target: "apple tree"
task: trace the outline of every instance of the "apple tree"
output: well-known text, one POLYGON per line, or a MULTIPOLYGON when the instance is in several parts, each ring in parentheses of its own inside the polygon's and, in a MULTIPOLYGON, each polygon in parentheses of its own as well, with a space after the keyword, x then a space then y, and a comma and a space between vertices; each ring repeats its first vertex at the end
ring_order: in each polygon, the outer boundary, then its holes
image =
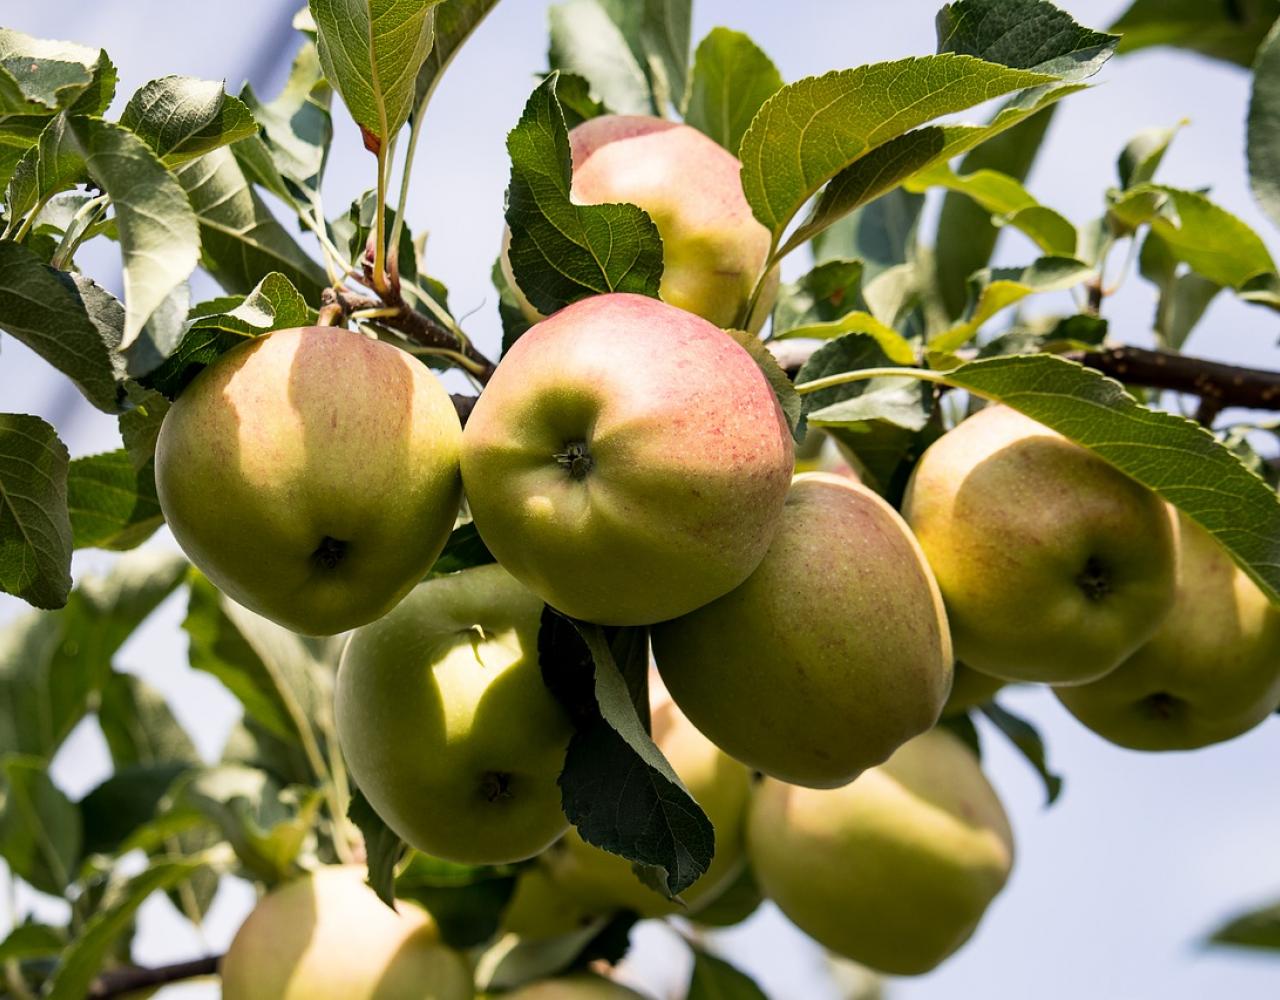
MULTIPOLYGON (((505 335, 492 352, 470 338, 405 217, 414 160, 435 86, 496 0, 314 0, 296 15, 297 56, 279 95, 171 75, 117 101, 117 71, 106 51, 0 30, 0 325, 119 421, 120 448, 74 458, 44 419, 0 413, 0 589, 33 606, 0 634, 0 854, 15 879, 67 905, 64 923, 20 920, 0 946, 5 998, 115 997, 216 974, 227 998, 636 997, 611 977, 637 920, 674 918, 694 957, 687 997, 763 997, 698 931, 743 922, 766 897, 825 949, 889 975, 922 974, 962 947, 1009 876, 1015 851, 1005 811, 980 768, 979 715, 1028 758, 1052 803, 1063 790, 1036 729, 998 702, 1008 684, 1048 684, 1080 723, 1121 747, 1186 751, 1237 737, 1280 711, 1280 470, 1271 454, 1280 374, 1205 361, 1185 349, 1217 295, 1280 311, 1280 273, 1262 237, 1203 193, 1161 184, 1158 169, 1177 129, 1150 129, 1132 139, 1092 218, 1071 220, 1024 186, 1058 103, 1093 85, 1113 57, 1152 45, 1178 45, 1254 71, 1247 160, 1259 207, 1280 225, 1280 5, 1136 1, 1108 31, 1087 28, 1046 0, 955 0, 937 13, 937 52, 785 80, 760 46, 728 26, 691 40, 691 0, 574 0, 552 7, 547 67, 505 140, 510 164, 501 255, 488 262, 505 335), (204 760, 161 696, 113 662, 132 632, 179 591, 191 666, 217 678, 244 708, 219 761, 204 760), (226 953, 146 968, 131 957, 137 908, 159 892, 198 926, 224 874, 252 880, 263 896, 226 953), (89 717, 102 729, 114 771, 78 801, 57 787, 48 766, 72 730, 89 717), (325 203, 325 170, 339 113, 353 118, 368 156, 369 189, 346 208, 325 203), (1127 275, 1126 255, 1157 297, 1154 349, 1127 345, 1108 328, 1107 301, 1127 275), (89 275, 76 260, 92 240, 118 246, 120 274, 89 275), (122 552, 106 576, 71 578, 75 550, 122 552), (1021 267, 992 266, 1004 230, 1027 252, 1021 267), (189 280, 199 268, 225 293, 193 303, 189 280), (1037 296, 1066 291, 1075 309, 1030 313, 1037 296), (178 545, 145 545, 165 525, 178 545)), ((1280 950, 1275 908, 1239 917, 1213 940, 1280 950)))

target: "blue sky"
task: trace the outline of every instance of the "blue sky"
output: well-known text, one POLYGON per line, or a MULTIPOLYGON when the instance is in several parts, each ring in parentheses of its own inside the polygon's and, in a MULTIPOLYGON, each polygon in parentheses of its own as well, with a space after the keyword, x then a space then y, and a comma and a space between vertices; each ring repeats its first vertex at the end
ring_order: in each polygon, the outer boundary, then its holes
MULTIPOLYGON (((1193 754, 1146 756, 1115 749, 1082 729, 1043 691, 1010 694, 1006 705, 1039 723, 1068 785, 1058 806, 1045 811, 1040 788, 1024 764, 988 733, 987 766, 1013 818, 1019 852, 1014 877, 969 947, 931 976, 889 985, 894 1000, 1080 1000, 1195 1000, 1212 994, 1239 1000, 1273 1000, 1280 992, 1280 961, 1197 947, 1202 931, 1242 906, 1280 896, 1280 804, 1274 767, 1280 756, 1280 719, 1230 744, 1193 754)), ((416 231, 429 230, 428 268, 450 286, 452 303, 483 348, 495 347, 499 334, 488 272, 498 247, 507 164, 503 141, 545 61, 545 0, 505 0, 452 66, 429 113, 407 217, 416 231)), ((1277 239, 1249 197, 1242 148, 1249 77, 1236 68, 1161 50, 1111 62, 1093 89, 1066 102, 1029 184, 1034 194, 1078 223, 1097 213, 1121 146, 1139 129, 1190 119, 1165 161, 1161 179, 1185 187, 1211 187, 1216 200, 1251 221, 1274 247, 1277 239)), ((132 0, 44 0, 30 4, 6 3, 0 22, 27 32, 105 46, 121 68, 121 95, 168 72, 227 79, 233 91, 248 76, 261 94, 275 93, 295 45, 286 29, 295 0, 174 0, 165 4, 132 0)), ((932 50, 935 0, 791 0, 786 4, 696 0, 695 38, 719 23, 749 32, 789 78, 932 50)), ((121 652, 120 663, 161 687, 208 755, 216 755, 237 708, 217 683, 186 668, 180 606, 171 603, 121 652)), ((74 455, 116 447, 115 427, 20 345, 5 337, 0 358, 0 407, 43 415, 58 426, 74 455)), ((820 956, 771 912, 723 938, 729 953, 756 972, 774 1000, 815 1000, 836 995, 823 985, 820 956)), ((1273 315, 1220 296, 1188 347, 1197 354, 1269 367, 1280 366, 1273 315)), ((202 951, 203 945, 160 899, 144 909, 138 952, 145 961, 177 960, 202 951)), ((326 193, 331 216, 372 183, 372 163, 342 115, 326 193)), ((630 970, 661 997, 676 996, 683 960, 663 931, 646 930, 630 970)), ((105 776, 106 759, 100 735, 84 726, 57 761, 57 777, 77 795, 105 776)), ((1148 287, 1132 280, 1106 307, 1115 336, 1146 343, 1154 301, 1148 287)), ((244 885, 223 892, 204 932, 208 948, 223 948, 252 898, 244 885)), ((1085 24, 1104 27, 1125 5, 1117 0, 1062 2, 1085 24)), ((1001 244, 1002 263, 1028 264, 1033 249, 1014 233, 1001 244)), ((189 985, 166 992, 166 998, 217 996, 212 985, 189 985)), ((110 274, 111 249, 84 259, 87 270, 110 274)), ((110 563, 101 553, 77 556, 77 572, 110 563)), ((0 623, 21 611, 17 602, 0 595, 0 623)))

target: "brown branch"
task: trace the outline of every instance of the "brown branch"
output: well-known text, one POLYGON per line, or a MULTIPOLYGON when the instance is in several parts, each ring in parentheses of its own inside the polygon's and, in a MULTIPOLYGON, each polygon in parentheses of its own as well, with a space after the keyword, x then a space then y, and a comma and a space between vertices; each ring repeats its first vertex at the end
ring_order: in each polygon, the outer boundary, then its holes
POLYGON ((217 955, 153 968, 136 967, 132 966, 109 970, 100 974, 90 987, 87 997, 97 1000, 122 996, 142 990, 194 978, 216 975, 221 958, 217 955))
POLYGON ((1233 407, 1266 410, 1280 410, 1280 372, 1246 368, 1187 356, 1134 347, 1115 347, 1099 351, 1069 353, 1064 356, 1098 370, 1127 384, 1149 388, 1174 391, 1200 397, 1207 405, 1203 412, 1211 421, 1222 408, 1233 407))

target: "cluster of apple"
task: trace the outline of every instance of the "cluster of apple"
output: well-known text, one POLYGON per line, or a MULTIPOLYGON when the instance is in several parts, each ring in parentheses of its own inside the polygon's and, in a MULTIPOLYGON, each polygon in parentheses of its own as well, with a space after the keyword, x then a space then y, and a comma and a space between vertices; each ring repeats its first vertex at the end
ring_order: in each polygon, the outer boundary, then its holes
MULTIPOLYGON (((572 130, 573 193, 581 202, 630 201, 649 211, 664 240, 663 300, 612 293, 580 301, 538 322, 507 351, 463 429, 443 388, 424 366, 393 346, 330 327, 279 331, 236 348, 203 371, 168 412, 157 447, 157 489, 173 533, 195 564, 232 598, 298 632, 328 635, 354 628, 338 673, 335 714, 344 755, 361 791, 392 830, 418 851, 455 861, 487 865, 538 858, 521 876, 505 927, 528 938, 564 932, 611 910, 709 915, 746 870, 796 924, 829 949, 893 974, 932 969, 966 940, 1009 875, 1013 850, 1008 821, 973 754, 937 723, 943 712, 987 700, 1006 681, 1050 682, 1074 715, 1112 741, 1146 749, 1188 748, 1238 735, 1280 706, 1280 614, 1206 534, 1096 456, 1006 407, 987 407, 945 435, 921 458, 900 513, 851 475, 796 475, 790 430, 767 379, 749 352, 722 329, 740 316, 765 265, 770 241, 742 198, 737 160, 695 130, 654 119, 605 117, 572 130), (675 904, 643 887, 624 860, 586 844, 566 823, 557 784, 572 726, 542 680, 537 639, 544 603, 583 622, 649 627, 654 661, 667 691, 653 707, 653 737, 717 830, 714 864, 675 904), (464 492, 471 519, 498 563, 423 580, 455 525, 464 492)), ((373 897, 349 871, 335 870, 268 898, 246 928, 269 906, 344 923, 373 897)), ((399 923, 406 941, 380 975, 455 977, 452 958, 415 915, 399 923)), ((256 930, 227 957, 226 997, 321 995, 250 987, 255 949, 278 947, 256 930)), ((327 980, 324 937, 315 934, 290 983, 327 980)), ((468 985, 427 995, 470 996, 468 985)))

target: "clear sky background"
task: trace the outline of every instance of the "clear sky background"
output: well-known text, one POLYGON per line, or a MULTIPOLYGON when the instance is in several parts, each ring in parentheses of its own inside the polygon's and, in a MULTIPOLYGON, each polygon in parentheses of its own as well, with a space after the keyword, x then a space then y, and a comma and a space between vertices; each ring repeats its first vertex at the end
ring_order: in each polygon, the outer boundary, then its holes
MULTIPOLYGON (((1142 755, 1115 749, 1081 728, 1044 692, 1010 693, 1005 704, 1039 724, 1067 784, 1058 806, 1045 811, 1037 779, 997 736, 984 730, 987 767, 1012 816, 1020 852, 1011 882, 968 947, 931 976, 888 984, 890 1000, 1198 1000, 1209 995, 1240 1000, 1272 1000, 1280 995, 1280 960, 1200 947, 1204 931, 1240 908, 1280 896, 1280 718, 1229 744, 1192 754, 1142 755)), ((451 287, 451 302, 483 349, 495 349, 500 333, 488 271, 498 248, 508 167, 503 140, 545 64, 546 0, 504 0, 451 67, 428 115, 407 219, 417 232, 430 231, 427 267, 451 287)), ((1129 137, 1142 128, 1188 119, 1160 174, 1168 184, 1211 189, 1216 200, 1253 223, 1274 248, 1278 241, 1249 196, 1242 144, 1249 78, 1243 71, 1187 54, 1161 50, 1112 61, 1093 89, 1064 103, 1029 185, 1034 194, 1078 223, 1099 214, 1101 193, 1114 181, 1114 158, 1129 137)), ((277 92, 297 44, 288 24, 297 0, 42 0, 30 3, 5 0, 0 25, 106 48, 121 70, 119 105, 146 80, 172 73, 226 79, 233 93, 247 77, 264 96, 277 92)), ((720 23, 749 33, 775 60, 787 79, 933 50, 934 0, 788 0, 787 4, 696 0, 695 40, 720 23)), ((117 663, 161 688, 208 758, 214 760, 239 709, 217 682, 186 667, 181 600, 169 602, 122 650, 117 663)), ((55 423, 74 456, 117 448, 115 421, 91 409, 69 384, 11 338, 0 337, 0 410, 38 414, 55 423)), ((838 996, 823 977, 823 957, 768 909, 746 926, 721 936, 729 955, 754 973, 774 1000, 822 1000, 838 996)), ((253 898, 247 885, 227 883, 200 939, 161 898, 143 908, 137 953, 144 962, 174 961, 225 947, 253 898)), ((1207 357, 1279 367, 1275 316, 1220 295, 1188 348, 1207 357)), ((666 931, 643 929, 627 974, 660 997, 677 997, 686 965, 666 931)), ((338 133, 325 192, 330 216, 372 183, 374 168, 340 110, 338 133)), ((55 763, 55 777, 73 797, 85 793, 109 771, 105 745, 92 724, 79 728, 55 763)), ((1149 286, 1133 280, 1106 306, 1114 335, 1133 343, 1147 343, 1154 299, 1149 286)), ((1086 25, 1104 27, 1127 5, 1121 0, 1058 0, 1086 25)), ((1001 244, 1001 263, 1026 264, 1035 256, 1029 243, 1012 233, 1001 244)), ((112 286, 113 249, 83 256, 85 269, 112 286)), ((215 997, 213 984, 190 984, 164 992, 166 1000, 215 997)), ((76 558, 76 574, 110 565, 103 553, 82 553, 76 558)), ((23 605, 0 594, 0 624, 22 612, 23 605)), ((214 294, 207 282, 195 294, 214 294)))

